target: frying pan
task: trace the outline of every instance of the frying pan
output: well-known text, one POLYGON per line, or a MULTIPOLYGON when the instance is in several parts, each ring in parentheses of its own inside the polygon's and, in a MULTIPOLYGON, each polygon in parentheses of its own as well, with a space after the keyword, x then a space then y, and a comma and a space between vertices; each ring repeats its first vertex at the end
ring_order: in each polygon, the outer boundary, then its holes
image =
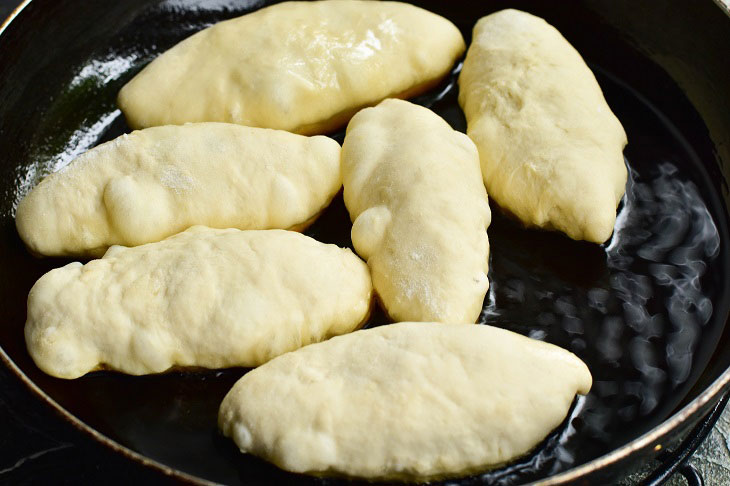
MULTIPOLYGON (((675 443, 716 405, 730 386, 730 330, 726 325, 730 309, 728 223, 730 152, 730 19, 720 5, 709 1, 594 0, 558 1, 415 2, 452 20, 470 41, 472 25, 483 15, 511 6, 547 18, 581 53, 594 71, 609 103, 626 128, 630 142, 625 152, 631 175, 613 238, 603 246, 574 242, 558 234, 526 230, 498 213, 490 229, 492 285, 480 320, 555 343, 575 352, 588 363, 596 381, 589 397, 578 399, 566 421, 529 456, 487 473, 457 480, 458 484, 603 484, 615 481, 675 443)), ((181 481, 197 483, 268 484, 275 482, 322 484, 337 481, 291 475, 239 452, 215 431, 215 414, 221 398, 245 369, 132 377, 102 371, 72 382, 54 379, 37 370, 26 352, 22 333, 27 292, 38 277, 67 260, 31 258, 22 246, 13 223, 16 203, 37 181, 92 146, 129 131, 115 105, 117 90, 154 56, 201 28, 270 3, 256 0, 83 0, 27 0, 0 33, 0 256, 3 277, 0 286, 0 356, 6 367, 61 417, 120 455, 181 481)), ((414 101, 429 106, 462 131, 466 124, 455 102, 458 65, 449 80, 414 101)), ((347 214, 340 197, 308 232, 323 241, 350 246, 347 214)), ((369 325, 385 323, 381 313, 369 325)))

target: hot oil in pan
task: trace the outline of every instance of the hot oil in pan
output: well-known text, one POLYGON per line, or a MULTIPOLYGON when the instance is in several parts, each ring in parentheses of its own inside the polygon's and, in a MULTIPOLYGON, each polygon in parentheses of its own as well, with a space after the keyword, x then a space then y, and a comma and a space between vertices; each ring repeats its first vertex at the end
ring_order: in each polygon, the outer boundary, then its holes
MULTIPOLYGON (((526 229, 495 210, 489 232, 491 248, 490 289, 479 321, 557 344, 577 354, 589 365, 595 381, 590 395, 578 401, 565 423, 532 455, 507 468, 464 480, 464 484, 513 484, 554 474, 608 452, 659 423, 679 404, 712 352, 723 323, 712 322, 718 284, 722 278, 716 261, 720 251, 720 236, 704 198, 712 189, 703 177, 689 177, 704 173, 700 161, 671 124, 642 97, 616 78, 592 65, 609 104, 624 125, 630 142, 624 153, 629 171, 628 190, 619 208, 615 233, 604 246, 574 241, 560 234, 526 229)), ((416 100, 434 110, 462 132, 467 126, 457 103, 457 88, 453 79, 437 93, 416 100)))
MULTIPOLYGON (((636 92, 593 66, 608 101, 628 132, 629 144, 624 154, 631 174, 613 238, 604 246, 572 241, 561 234, 524 229, 495 210, 489 232, 491 246, 490 289, 480 321, 554 343, 574 352, 589 364, 595 382, 590 395, 578 401, 567 421, 531 455, 505 468, 461 480, 461 484, 514 484, 560 472, 609 452, 664 420, 680 403, 708 360, 724 323, 715 311, 724 279, 723 266, 718 264, 721 237, 707 207, 715 192, 694 152, 668 121, 636 92)), ((44 390, 93 427, 137 451, 184 471, 227 484, 281 481, 320 484, 332 481, 287 474, 256 458, 239 454, 232 442, 219 436, 216 430, 217 407, 225 393, 245 369, 139 377, 100 372, 72 382, 51 379, 30 365, 23 366, 44 390)), ((320 240, 350 247, 350 219, 339 196, 307 233, 320 240)), ((466 124, 456 102, 454 75, 446 84, 415 101, 431 107, 460 131, 466 124)), ((108 140, 128 130, 120 117, 103 137, 108 140)), ((376 313, 367 325, 385 324, 382 313, 376 313)), ((334 136, 342 142, 342 132, 334 136)))
MULTIPOLYGON (((569 418, 534 454, 507 467, 462 480, 464 484, 514 484, 559 472, 604 454, 659 423, 679 404, 711 353, 715 339, 709 336, 722 330, 712 322, 717 283, 722 277, 713 265, 720 248, 720 236, 702 195, 713 190, 702 178, 690 178, 703 170, 669 124, 628 87, 598 70, 598 77, 609 103, 628 132, 629 144, 625 151, 630 177, 613 238, 603 246, 571 240, 557 233, 524 229, 495 210, 489 232, 491 247, 490 278, 491 286, 480 321, 554 343, 574 352, 588 363, 595 381, 590 395, 578 401, 569 418)), ((230 370, 219 372, 177 374, 137 378, 102 372, 62 386, 78 388, 75 397, 84 397, 86 413, 79 413, 94 426, 136 450, 188 472, 224 482, 286 480, 295 478, 253 457, 240 455, 231 442, 217 435, 215 428, 217 407, 224 394, 245 370, 230 370), (202 453, 206 459, 192 464, 185 458, 202 453)), ((307 233, 320 240, 350 247, 350 221, 340 196, 307 233)), ((433 109, 462 131, 466 124, 456 102, 454 77, 440 89, 415 100, 433 109)), ((385 324, 383 313, 375 313, 368 326, 385 324)), ((317 483, 323 480, 298 476, 303 483, 317 483)), ((61 398, 72 410, 81 404, 61 398)), ((51 388, 65 396, 59 385, 51 388)))

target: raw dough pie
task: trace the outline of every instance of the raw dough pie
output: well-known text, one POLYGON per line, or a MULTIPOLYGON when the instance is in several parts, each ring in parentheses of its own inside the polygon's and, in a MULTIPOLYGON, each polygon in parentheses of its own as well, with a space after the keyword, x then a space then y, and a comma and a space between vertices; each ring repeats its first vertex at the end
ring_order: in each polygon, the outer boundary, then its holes
POLYGON ((110 248, 104 258, 83 265, 77 262, 48 272, 34 285, 29 295, 25 338, 30 355, 43 371, 59 378, 75 378, 102 367, 136 375, 162 372, 174 367, 197 367, 216 368, 259 365, 274 357, 308 344, 357 329, 369 315, 372 289, 367 266, 349 250, 321 243, 299 233, 280 230, 257 231, 219 230, 197 226, 163 241, 132 248, 116 246, 110 248))
POLYGON ((16 224, 21 237, 33 253, 52 256, 73 255, 101 256, 109 246, 116 244, 131 246, 157 241, 197 224, 211 227, 249 229, 302 229, 326 207, 341 187, 340 148, 338 143, 326 137, 306 137, 282 131, 253 128, 221 123, 200 123, 181 126, 165 126, 136 131, 94 148, 60 171, 47 177, 22 200, 17 209, 16 224))
POLYGON ((241 378, 223 400, 219 414, 219 425, 225 435, 231 437, 242 451, 258 455, 286 470, 305 473, 338 473, 369 478, 419 478, 463 474, 507 462, 530 451, 564 420, 577 393, 586 394, 591 386, 591 375, 585 364, 574 355, 558 347, 494 327, 469 324, 398 323, 360 331, 306 347, 277 358, 241 378))
POLYGON ((480 19, 475 26, 473 38, 459 80, 460 89, 459 100, 468 120, 468 133, 479 149, 484 180, 490 196, 503 208, 529 226, 560 230, 574 239, 602 243, 610 237, 614 227, 617 206, 624 194, 627 174, 622 151, 628 140, 621 124, 611 111, 594 76, 579 54, 555 29, 540 18, 515 10, 505 10, 480 19))
POLYGON ((466 47, 459 30, 445 18, 405 3, 350 0, 309 2, 287 2, 271 6, 241 17, 219 23, 184 40, 160 56, 145 68, 119 92, 118 103, 132 128, 200 121, 222 121, 254 126, 283 129, 304 134, 326 133, 344 124, 361 107, 374 104, 387 97, 409 97, 429 89, 447 75, 466 47))
POLYGON ((444 120, 428 109, 402 100, 388 99, 373 108, 364 109, 355 116, 348 126, 342 152, 344 200, 353 222, 352 239, 355 249, 368 263, 376 292, 392 320, 456 322, 474 322, 479 316, 489 284, 487 277, 489 248, 487 230, 491 217, 487 196, 482 182, 477 149, 467 136, 452 129, 444 120))

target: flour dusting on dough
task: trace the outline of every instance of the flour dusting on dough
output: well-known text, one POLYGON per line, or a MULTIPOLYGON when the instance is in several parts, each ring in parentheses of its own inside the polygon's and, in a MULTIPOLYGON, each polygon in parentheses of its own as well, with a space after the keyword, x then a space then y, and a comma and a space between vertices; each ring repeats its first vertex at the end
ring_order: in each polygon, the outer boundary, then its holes
POLYGON ((174 191, 178 195, 188 192, 194 188, 195 184, 193 179, 178 168, 171 165, 165 165, 162 170, 162 174, 160 178, 162 185, 174 191))
POLYGON ((432 111, 405 101, 389 99, 372 108, 360 111, 349 124, 342 155, 345 204, 354 222, 351 234, 354 247, 368 262, 376 290, 389 316, 395 320, 415 320, 449 322, 474 322, 478 318, 489 283, 487 278, 489 247, 486 230, 491 218, 486 191, 483 186, 476 147, 465 135, 455 131, 432 111))

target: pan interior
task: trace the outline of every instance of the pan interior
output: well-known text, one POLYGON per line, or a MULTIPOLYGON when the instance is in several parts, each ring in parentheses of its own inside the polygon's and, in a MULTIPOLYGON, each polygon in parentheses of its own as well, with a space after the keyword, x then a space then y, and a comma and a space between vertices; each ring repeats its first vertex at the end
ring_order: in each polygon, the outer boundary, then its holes
MULTIPOLYGON (((425 6, 452 19, 469 40, 472 25, 480 16, 510 5, 541 15, 558 27, 585 57, 604 91, 607 101, 627 130, 629 144, 625 152, 630 178, 613 239, 601 246, 571 240, 556 233, 527 230, 495 211, 489 234, 491 246, 490 288, 480 320, 565 347, 583 359, 593 372, 594 386, 588 397, 578 400, 568 420, 531 455, 508 467, 462 480, 464 484, 514 484, 560 472, 605 454, 656 426, 692 397, 692 389, 715 350, 728 313, 727 278, 728 261, 726 213, 720 202, 719 181, 712 169, 715 158, 703 124, 680 90, 661 70, 623 43, 618 35, 587 9, 535 2, 490 2, 488 6, 465 4, 456 9, 437 2, 425 6), (661 97, 645 90, 647 76, 666 92, 661 97), (677 124, 677 117, 697 122, 691 133, 677 124), (671 106, 662 104, 665 99, 681 100, 671 106)), ((232 484, 280 480, 316 483, 329 481, 287 474, 255 458, 243 456, 216 431, 216 410, 224 394, 246 370, 242 369, 135 377, 100 371, 74 381, 56 380, 39 372, 26 353, 22 334, 28 289, 44 272, 69 262, 61 259, 37 260, 27 254, 15 231, 13 219, 16 202, 45 175, 61 167, 88 148, 130 131, 113 101, 120 87, 152 58, 186 36, 214 22, 245 13, 263 2, 169 0, 158 2, 129 1, 114 5, 98 0, 84 3, 84 11, 73 14, 67 2, 34 1, 4 36, 10 42, 36 31, 32 40, 14 50, 16 71, 4 72, 0 94, 9 94, 0 109, 0 153, 5 154, 2 166, 2 250, 0 257, 7 276, 0 284, 4 302, 0 345, 30 378, 58 402, 89 425, 126 446, 170 466, 207 479, 232 484), (64 30, 51 27, 54 14, 70 19, 64 30)), ((351 247, 349 217, 339 196, 307 233, 322 241, 351 247)), ((461 131, 466 124, 456 101, 458 65, 451 77, 435 90, 414 100, 431 108, 461 131)), ((374 326, 387 322, 380 312, 367 325, 374 326)), ((342 142, 343 131, 332 136, 342 142)))

